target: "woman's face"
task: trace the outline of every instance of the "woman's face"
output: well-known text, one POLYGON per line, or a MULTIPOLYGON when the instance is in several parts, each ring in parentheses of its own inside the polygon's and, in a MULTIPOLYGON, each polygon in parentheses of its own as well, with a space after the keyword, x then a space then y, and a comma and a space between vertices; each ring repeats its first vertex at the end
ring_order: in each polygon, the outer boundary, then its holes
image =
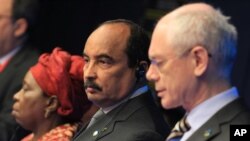
POLYGON ((26 129, 30 130, 34 130, 41 121, 45 119, 44 115, 46 106, 46 102, 48 98, 48 97, 44 95, 42 90, 39 85, 38 85, 31 72, 29 71, 28 71, 24 79, 22 88, 14 95, 14 103, 13 107, 12 114, 16 120, 20 125, 26 129))

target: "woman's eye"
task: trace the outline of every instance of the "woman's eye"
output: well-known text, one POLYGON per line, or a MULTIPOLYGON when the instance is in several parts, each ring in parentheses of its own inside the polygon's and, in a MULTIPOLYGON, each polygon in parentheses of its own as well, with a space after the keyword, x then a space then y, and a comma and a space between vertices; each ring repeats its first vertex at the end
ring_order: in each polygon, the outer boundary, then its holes
POLYGON ((85 62, 85 63, 89 62, 89 59, 85 57, 83 58, 85 62))
POLYGON ((23 86, 22 89, 23 91, 27 91, 29 89, 25 86, 23 86))

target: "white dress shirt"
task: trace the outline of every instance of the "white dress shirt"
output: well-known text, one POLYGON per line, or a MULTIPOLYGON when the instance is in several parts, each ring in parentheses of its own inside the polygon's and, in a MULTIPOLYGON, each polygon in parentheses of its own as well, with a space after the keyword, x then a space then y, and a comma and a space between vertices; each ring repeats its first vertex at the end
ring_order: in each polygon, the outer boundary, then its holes
POLYGON ((1 57, 0 58, 0 64, 4 64, 5 63, 15 55, 21 48, 20 46, 18 47, 17 47, 5 55, 1 57))

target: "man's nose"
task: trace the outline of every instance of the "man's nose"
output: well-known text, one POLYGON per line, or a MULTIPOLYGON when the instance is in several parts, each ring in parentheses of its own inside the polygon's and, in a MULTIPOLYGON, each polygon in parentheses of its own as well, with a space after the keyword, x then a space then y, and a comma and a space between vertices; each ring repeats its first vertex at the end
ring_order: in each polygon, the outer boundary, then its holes
POLYGON ((153 82, 157 80, 158 79, 158 75, 153 65, 151 64, 149 67, 149 68, 146 74, 146 78, 150 81, 154 81, 153 82))
POLYGON ((91 79, 96 78, 97 74, 96 71, 97 73, 97 69, 95 64, 91 62, 90 62, 86 64, 85 63, 84 70, 84 78, 89 79, 91 79))

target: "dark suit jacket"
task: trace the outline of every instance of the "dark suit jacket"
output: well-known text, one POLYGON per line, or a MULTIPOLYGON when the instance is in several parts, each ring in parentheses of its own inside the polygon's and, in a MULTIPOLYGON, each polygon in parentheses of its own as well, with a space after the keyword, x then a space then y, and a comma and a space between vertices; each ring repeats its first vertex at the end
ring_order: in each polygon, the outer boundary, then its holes
POLYGON ((250 116, 249 112, 239 99, 237 99, 227 105, 219 111, 210 119, 199 129, 189 138, 186 140, 189 141, 230 141, 230 125, 233 125, 250 124, 250 116))
POLYGON ((13 102, 13 95, 21 88, 24 76, 30 67, 31 66, 37 62, 39 55, 39 53, 35 50, 30 47, 23 47, 10 61, 8 65, 6 67, 1 73, 0 71, 0 132, 0 140, 3 141, 9 141, 10 137, 13 133, 17 125, 14 119, 11 115, 12 108, 13 102))
POLYGON ((150 92, 146 93, 129 100, 110 112, 101 119, 86 130, 82 129, 74 138, 75 141, 164 141, 166 137, 170 132, 170 128, 166 124, 164 120, 162 115, 157 107, 154 102, 150 92), (96 136, 93 134, 97 134, 96 136))

